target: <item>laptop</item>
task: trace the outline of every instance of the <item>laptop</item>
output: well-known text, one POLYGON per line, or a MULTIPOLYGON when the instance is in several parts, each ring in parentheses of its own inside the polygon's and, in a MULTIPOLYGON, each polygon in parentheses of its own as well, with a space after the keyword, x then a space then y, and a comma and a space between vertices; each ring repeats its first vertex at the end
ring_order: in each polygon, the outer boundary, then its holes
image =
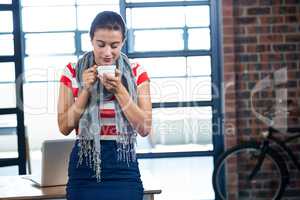
POLYGON ((66 185, 68 176, 68 169, 69 157, 73 146, 76 140, 68 139, 60 139, 58 140, 45 140, 42 145, 41 173, 39 174, 27 175, 22 178, 30 180, 34 182, 36 186, 41 187, 53 186, 66 185))

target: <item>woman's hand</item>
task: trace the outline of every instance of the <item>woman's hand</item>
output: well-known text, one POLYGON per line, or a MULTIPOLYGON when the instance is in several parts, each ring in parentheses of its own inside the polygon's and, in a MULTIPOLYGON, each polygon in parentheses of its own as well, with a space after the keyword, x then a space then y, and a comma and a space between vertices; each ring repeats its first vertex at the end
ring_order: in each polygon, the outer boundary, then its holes
POLYGON ((91 88, 96 81, 97 79, 97 69, 96 71, 97 65, 95 65, 85 70, 84 71, 82 77, 83 82, 82 85, 83 83, 83 88, 89 91, 90 91, 91 88))
POLYGON ((121 80, 121 74, 120 70, 116 69, 115 71, 115 75, 111 74, 103 73, 105 74, 101 75, 98 76, 101 82, 108 91, 113 93, 117 93, 123 86, 121 80))

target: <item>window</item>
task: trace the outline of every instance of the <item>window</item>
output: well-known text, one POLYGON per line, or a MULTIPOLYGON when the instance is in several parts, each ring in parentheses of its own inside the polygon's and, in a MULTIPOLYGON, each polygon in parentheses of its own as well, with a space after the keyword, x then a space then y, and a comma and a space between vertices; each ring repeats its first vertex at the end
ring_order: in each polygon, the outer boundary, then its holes
MULTIPOLYGON (((25 141, 24 137, 25 135, 23 118, 22 99, 22 77, 21 77, 23 66, 22 59, 21 38, 22 36, 20 28, 20 24, 18 19, 20 14, 19 5, 19 1, 4 0, 0 0, 0 22, 1 20, 0 34, 0 91, 2 95, 0 102, 0 135, 2 144, 0 148, 0 166, 13 166, 14 164, 13 170, 20 174, 26 173, 25 151, 21 150, 25 148, 25 141)), ((4 167, 5 170, 11 167, 4 167)))
POLYGON ((76 17, 76 11, 75 6, 68 6, 58 7, 54 6, 56 7, 24 7, 22 12, 23 16, 23 30, 26 32, 43 32, 47 31, 74 30, 76 27, 76 21, 74 20, 76 17), (41 21, 40 17, 43 16, 42 20, 41 21))
POLYGON ((0 51, 0 56, 7 56, 14 55, 14 47, 13 34, 0 34, 0 44, 1 42, 0 51))
POLYGON ((17 148, 18 150, 17 130, 17 118, 16 114, 7 114, 3 115, 4 114, 0 115, 0 133, 1 141, 0 154, 0 158, 9 158, 18 157, 18 153, 17 148))
POLYGON ((13 23, 12 12, 10 11, 1 11, 0 14, 1 25, 2 24, 0 27, 0 32, 12 32, 13 30, 13 23))
MULTIPOLYGON (((1 98, 0 101, 0 108, 12 108, 16 106, 15 85, 15 67, 14 62, 0 62, 0 93, 2 94, 6 94, 6 98, 1 98)), ((2 24, 0 27, 0 56, 13 56, 14 54, 14 37, 12 33, 13 31, 13 24, 12 11, 1 11, 0 14, 0 20, 2 24)), ((5 2, 2 3, 9 3, 9 1, 5 2)))
POLYGON ((155 6, 151 7, 146 7, 128 8, 126 11, 126 17, 129 28, 129 52, 162 51, 190 50, 199 49, 210 50, 210 31, 209 27, 210 23, 209 10, 209 6, 204 5, 198 6, 179 6, 179 3, 178 6, 162 7, 155 6))
POLYGON ((154 108, 153 113, 153 121, 152 134, 149 146, 140 146, 139 151, 145 153, 155 153, 201 151, 208 152, 213 150, 212 134, 213 126, 213 116, 214 112, 213 101, 217 101, 213 97, 214 90, 218 91, 214 83, 215 81, 212 76, 212 58, 211 39, 212 37, 210 13, 211 9, 209 1, 167 1, 151 1, 133 0, 125 2, 125 11, 128 28, 127 52, 130 58, 140 63, 145 67, 151 78, 151 96, 154 108))
POLYGON ((168 199, 215 199, 211 181, 213 167, 214 153, 218 151, 222 138, 217 136, 222 135, 219 115, 221 111, 220 99, 220 85, 218 63, 218 53, 216 49, 218 38, 216 33, 217 19, 217 8, 216 1, 194 0, 177 0, 173 1, 167 0, 123 0, 122 13, 126 20, 128 27, 128 36, 125 50, 130 58, 145 67, 150 77, 151 94, 153 109, 152 133, 146 139, 138 137, 137 145, 140 158, 152 158, 150 162, 146 159, 141 159, 140 163, 142 167, 154 168, 156 162, 160 163, 158 169, 153 171, 154 175, 162 177, 164 194, 157 198, 168 199), (175 177, 180 179, 175 170, 180 170, 178 174, 184 174, 185 183, 183 187, 187 192, 184 197, 174 191, 178 190, 171 180, 175 177), (201 170, 202 178, 206 184, 202 186, 203 192, 199 192, 199 187, 192 186, 202 184, 196 174, 201 170), (195 165, 184 159, 190 159, 196 162, 201 162, 203 168, 199 168, 199 164, 195 165), (185 165, 189 165, 186 169, 189 173, 185 173, 185 165), (165 172, 160 168, 165 165, 165 172), (174 160, 175 165, 169 164, 174 160))
MULTIPOLYGON (((59 90, 59 79, 65 66, 70 62, 76 62, 79 56, 91 49, 89 36, 88 33, 91 21, 100 10, 110 10, 119 11, 119 1, 113 0, 42 0, 22 0, 22 25, 24 33, 25 48, 24 69, 25 74, 24 95, 24 107, 25 123, 29 138, 30 146, 31 150, 35 150, 40 149, 42 140, 48 139, 65 138, 59 132, 57 125, 57 101, 59 90)), ((13 52, 13 46, 9 46, 9 41, 13 41, 12 35, 7 34, 5 35, 0 35, 0 56, 2 52, 13 52)), ((4 17, 8 18, 7 13, 4 17)), ((8 99, 6 101, 14 102, 8 99)), ((74 138, 74 135, 69 136, 74 138)), ((0 100, 0 107, 2 102, 0 100)))
MULTIPOLYGON (((25 49, 24 67, 25 75, 24 95, 25 117, 26 124, 31 131, 30 140, 35 143, 33 138, 45 137, 54 137, 50 128, 48 133, 40 136, 41 123, 28 123, 40 115, 44 116, 49 126, 56 127, 56 111, 57 97, 59 85, 58 81, 62 71, 68 61, 75 61, 85 51, 91 50, 90 40, 88 30, 92 19, 100 10, 111 10, 121 12, 128 26, 128 36, 125 51, 131 59, 140 63, 145 67, 151 77, 151 95, 154 108, 153 115, 153 124, 154 138, 150 138, 152 147, 146 151, 143 145, 139 151, 148 152, 166 152, 171 151, 176 145, 177 151, 182 152, 190 151, 190 149, 209 152, 213 150, 212 134, 214 113, 218 112, 214 106, 214 91, 219 91, 215 84, 217 80, 213 76, 213 67, 212 32, 211 5, 210 1, 178 1, 122 0, 120 6, 118 0, 106 0, 101 2, 94 0, 48 0, 44 1, 34 0, 23 0, 22 5, 22 25, 24 33, 25 49), (172 134, 165 126, 174 126, 181 130, 181 134, 177 133, 172 134), (190 113, 194 113, 197 117, 193 120, 190 113), (207 118, 200 117, 201 113, 205 113, 207 118), (43 21, 38 17, 43 13, 43 21), (165 127, 157 127, 161 123, 165 127)), ((11 11, 1 12, 0 17, 8 25, 0 27, 0 55, 8 55, 14 53, 12 27, 8 22, 13 20, 11 11)), ((15 71, 9 71, 11 67, 6 67, 8 75, 4 77, 0 77, 0 81, 4 83, 2 90, 9 88, 15 89, 13 75, 15 71)), ((14 92, 3 105, 9 102, 12 106, 16 103, 12 101, 14 92)), ((11 66, 10 62, 2 64, 11 66)), ((38 148, 38 145, 32 147, 38 148)))
POLYGON ((0 0, 0 4, 11 4, 12 2, 12 0, 0 0))
POLYGON ((15 64, 12 62, 4 62, 0 63, 0 83, 9 82, 14 82, 15 80, 15 64))
MULTIPOLYGON (((131 59, 140 63, 145 67, 151 78, 151 93, 153 105, 153 133, 147 138, 138 138, 138 150, 144 157, 196 156, 204 156, 190 158, 158 159, 151 160, 143 159, 140 163, 143 169, 150 167, 160 177, 164 176, 162 181, 165 187, 163 199, 182 199, 175 191, 179 185, 169 183, 176 170, 180 170, 179 180, 185 178, 187 182, 184 189, 188 192, 190 199, 214 199, 212 187, 206 183, 207 188, 201 187, 205 194, 200 191, 198 181, 198 175, 206 180, 210 180, 215 146, 213 142, 213 132, 221 133, 215 127, 215 117, 221 109, 216 106, 219 99, 214 97, 219 90, 217 77, 216 62, 219 56, 215 55, 213 42, 217 40, 213 30, 215 14, 211 13, 215 1, 202 0, 67 0, 22 0, 22 25, 24 33, 24 70, 25 74, 24 95, 24 109, 26 129, 28 133, 31 150, 39 150, 42 140, 66 137, 58 134, 56 109, 60 75, 67 62, 73 62, 86 51, 91 50, 90 40, 88 31, 92 18, 99 12, 103 10, 114 10, 122 14, 128 26, 128 36, 125 51, 131 59), (199 162, 205 170, 203 178, 203 168, 199 169, 199 162), (169 184, 172 192, 168 194, 169 184), (167 166, 162 170, 161 165, 167 166), (165 197, 171 194, 171 198, 165 197)), ((0 93, 5 92, 8 97, 0 99, 0 108, 15 107, 15 63, 9 60, 0 63, 0 93)), ((5 25, 0 27, 0 56, 14 55, 14 41, 11 11, 0 12, 0 19, 5 25)), ((0 147, 16 154, 17 142, 16 137, 17 115, 10 115, 0 118, 1 134, 6 135, 4 144, 0 147)), ((11 3, 11 0, 0 0, 0 3, 11 3)))
POLYGON ((9 82, 7 83, 1 83, 0 86, 0 92, 3 94, 5 94, 5 98, 1 98, 0 103, 0 108, 12 108, 16 107, 16 88, 15 83, 11 83, 9 82))

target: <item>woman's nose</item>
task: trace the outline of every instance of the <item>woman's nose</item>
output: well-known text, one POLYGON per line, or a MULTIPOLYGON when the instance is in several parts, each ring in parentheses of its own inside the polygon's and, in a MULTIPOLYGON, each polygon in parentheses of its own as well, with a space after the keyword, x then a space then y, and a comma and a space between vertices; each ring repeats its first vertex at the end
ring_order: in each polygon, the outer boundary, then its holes
POLYGON ((106 47, 104 50, 104 53, 105 57, 108 57, 112 55, 112 51, 111 47, 107 46, 106 47))

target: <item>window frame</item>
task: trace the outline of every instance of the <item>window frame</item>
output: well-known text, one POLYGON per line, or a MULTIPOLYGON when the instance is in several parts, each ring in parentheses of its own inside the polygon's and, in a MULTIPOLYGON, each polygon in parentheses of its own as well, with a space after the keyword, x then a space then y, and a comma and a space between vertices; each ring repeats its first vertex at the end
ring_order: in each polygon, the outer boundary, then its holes
POLYGON ((209 101, 200 101, 176 102, 152 103, 153 109, 160 108, 192 107, 198 107, 211 106, 212 110, 212 138, 213 150, 205 151, 186 151, 172 152, 150 153, 139 153, 137 158, 154 158, 177 157, 204 156, 214 156, 214 163, 217 156, 223 151, 223 129, 222 98, 222 81, 221 58, 220 60, 221 50, 220 39, 221 35, 219 31, 220 27, 219 18, 219 14, 220 2, 213 0, 201 0, 181 1, 159 2, 126 2, 126 0, 120 0, 120 13, 126 22, 126 9, 129 8, 154 7, 171 6, 177 6, 208 5, 210 8, 210 35, 211 40, 210 42, 211 46, 210 50, 187 50, 187 34, 184 34, 184 50, 172 51, 161 51, 133 52, 129 52, 129 45, 128 39, 123 48, 123 51, 127 54, 129 58, 142 58, 165 57, 176 57, 199 56, 210 56, 211 60, 211 80, 213 85, 216 86, 217 90, 213 89, 211 91, 212 99, 209 101), (218 99, 213 97, 218 93, 219 97, 218 99))
POLYGON ((19 174, 26 174, 26 157, 27 153, 26 144, 26 137, 25 132, 23 104, 23 79, 19 78, 23 73, 23 62, 24 54, 23 56, 24 48, 24 43, 22 34, 21 17, 20 1, 16 0, 12 0, 11 4, 0 4, 0 11, 12 11, 13 21, 13 31, 12 33, 14 37, 13 43, 14 47, 14 55, 5 56, 0 56, 0 62, 15 62, 15 79, 14 83, 16 84, 15 97, 16 95, 16 106, 11 108, 0 108, 0 115, 14 114, 16 115, 17 123, 16 127, 7 127, 8 131, 12 130, 16 130, 17 142, 17 146, 18 156, 9 158, 0 158, 0 167, 9 166, 18 166, 18 170, 19 174))
MULTIPOLYGON (((126 21, 126 8, 147 7, 168 6, 191 6, 208 5, 210 8, 210 22, 211 50, 188 50, 186 49, 178 51, 167 51, 159 52, 155 51, 149 52, 140 52, 128 53, 128 42, 125 43, 123 50, 128 56, 130 58, 142 58, 165 57, 177 57, 200 56, 210 56, 211 60, 211 76, 212 84, 217 87, 217 91, 212 89, 211 93, 212 97, 212 101, 199 101, 177 102, 153 103, 153 109, 158 108, 175 108, 180 106, 183 107, 195 107, 210 106, 213 112, 212 119, 212 137, 213 151, 179 152, 155 153, 144 153, 138 156, 143 157, 165 157, 198 156, 210 156, 218 154, 222 151, 223 147, 223 126, 222 99, 213 99, 217 92, 220 98, 222 95, 222 82, 221 78, 222 73, 220 65, 221 62, 220 57, 221 53, 220 51, 219 12, 220 2, 213 0, 202 0, 180 1, 158 2, 142 2, 130 3, 125 0, 120 0, 119 3, 120 13, 126 21)), ((81 43, 81 35, 89 32, 88 31, 84 31, 76 29, 77 30, 69 31, 51 31, 54 32, 71 32, 75 33, 74 39, 75 45, 75 52, 71 54, 65 54, 78 57, 83 54, 81 43)), ((41 82, 39 81, 26 81, 26 83, 37 82, 41 82)), ((75 6, 79 6, 76 3, 75 6)), ((31 33, 37 33, 36 31, 31 33)), ((188 37, 185 34, 184 37, 188 37)), ((54 80, 49 82, 55 82, 54 80)), ((29 55, 25 55, 24 57, 29 55)))

